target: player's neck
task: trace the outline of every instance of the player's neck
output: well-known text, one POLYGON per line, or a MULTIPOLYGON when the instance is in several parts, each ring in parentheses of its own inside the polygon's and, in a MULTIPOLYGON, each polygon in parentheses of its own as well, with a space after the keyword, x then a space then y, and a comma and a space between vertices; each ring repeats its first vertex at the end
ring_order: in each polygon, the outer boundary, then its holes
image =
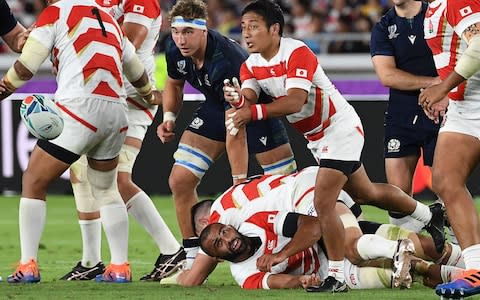
POLYGON ((191 57, 192 61, 195 65, 197 70, 201 69, 203 66, 205 60, 205 56, 207 45, 205 40, 205 42, 201 47, 200 46, 196 53, 194 53, 191 57))
POLYGON ((272 59, 278 52, 279 51, 281 38, 277 38, 279 39, 274 39, 271 44, 267 47, 260 53, 263 58, 268 61, 272 59))
POLYGON ((395 10, 397 15, 400 17, 408 18, 412 18, 414 17, 421 11, 422 3, 421 1, 409 1, 400 6, 395 6, 395 10))

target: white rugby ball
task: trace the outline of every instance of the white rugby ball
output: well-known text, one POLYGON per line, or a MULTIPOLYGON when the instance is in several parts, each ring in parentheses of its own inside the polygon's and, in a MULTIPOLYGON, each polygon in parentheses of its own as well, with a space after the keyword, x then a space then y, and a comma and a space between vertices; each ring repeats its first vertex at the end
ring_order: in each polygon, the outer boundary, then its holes
POLYGON ((20 109, 20 115, 24 123, 32 135, 39 139, 49 140, 54 139, 60 135, 63 129, 64 123, 59 110, 53 101, 41 95, 30 95, 23 100, 20 109))

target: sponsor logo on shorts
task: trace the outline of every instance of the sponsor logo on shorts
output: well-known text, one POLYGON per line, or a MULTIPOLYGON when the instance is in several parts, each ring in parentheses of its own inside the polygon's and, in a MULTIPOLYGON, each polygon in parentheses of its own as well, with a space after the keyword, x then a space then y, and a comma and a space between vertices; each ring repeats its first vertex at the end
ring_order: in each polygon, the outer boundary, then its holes
POLYGON ((195 129, 199 129, 204 123, 204 121, 198 117, 195 117, 194 119, 189 126, 195 129))
POLYGON ((274 240, 268 240, 267 245, 267 249, 270 250, 270 251, 274 249, 276 245, 276 241, 274 240))
POLYGON ((356 286, 357 285, 357 281, 355 276, 354 274, 350 274, 350 280, 352 284, 352 285, 356 286))
POLYGON ((395 153, 400 151, 400 145, 401 145, 399 140, 397 139, 390 139, 387 146, 387 152, 390 153, 395 153))
POLYGON ((263 136, 259 138, 259 140, 265 147, 267 143, 267 137, 265 136, 263 136))

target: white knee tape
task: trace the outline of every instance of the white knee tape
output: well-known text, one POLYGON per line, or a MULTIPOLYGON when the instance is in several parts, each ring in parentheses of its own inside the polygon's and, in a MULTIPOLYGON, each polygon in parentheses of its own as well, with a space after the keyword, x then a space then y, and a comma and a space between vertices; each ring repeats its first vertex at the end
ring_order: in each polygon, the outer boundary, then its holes
POLYGON ((117 181, 117 168, 106 172, 95 170, 88 166, 87 169, 87 177, 91 187, 92 194, 95 199, 98 203, 96 204, 100 207, 111 203, 118 202, 123 203, 121 196, 118 190, 117 181))
POLYGON ((357 220, 353 214, 352 214, 346 213, 348 214, 343 214, 339 216, 340 219, 345 229, 346 228, 356 228, 360 229, 360 227, 357 220))
POLYGON ((201 179, 209 168, 213 163, 213 160, 206 154, 200 150, 192 147, 189 145, 180 143, 177 150, 174 154, 175 164, 183 167, 189 170, 196 176, 201 179))
POLYGON ((133 167, 140 150, 138 148, 124 144, 121 148, 119 155, 118 170, 118 172, 121 172, 132 173, 133 167))
POLYGON ((92 193, 90 185, 88 181, 83 181, 78 183, 72 183, 72 187, 77 211, 84 213, 89 213, 98 211, 99 207, 99 201, 96 201, 92 193))
POLYGON ((82 155, 79 159, 70 166, 70 171, 76 178, 79 182, 86 182, 87 180, 86 176, 88 162, 86 156, 82 155))
POLYGON ((389 224, 382 224, 377 230, 374 234, 379 235, 387 239, 392 240, 406 239, 412 231, 405 229, 402 228, 395 225, 389 224))
POLYGON ((264 174, 273 175, 275 175, 280 174, 278 175, 290 174, 297 171, 297 167, 296 162, 293 156, 286 158, 278 161, 272 164, 266 165, 261 165, 264 171, 264 174))

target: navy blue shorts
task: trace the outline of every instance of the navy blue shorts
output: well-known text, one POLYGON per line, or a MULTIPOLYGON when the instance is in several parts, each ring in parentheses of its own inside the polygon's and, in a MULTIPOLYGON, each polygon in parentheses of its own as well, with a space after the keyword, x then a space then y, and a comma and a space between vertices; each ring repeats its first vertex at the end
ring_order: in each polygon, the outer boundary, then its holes
POLYGON ((387 115, 385 126, 384 153, 385 158, 397 158, 415 155, 420 156, 421 150, 423 148, 423 155, 424 165, 432 166, 434 154, 438 133, 438 126, 431 126, 431 121, 422 116, 418 116, 414 125, 411 120, 404 120, 404 124, 400 124, 393 122, 391 122, 387 115))
MULTIPOLYGON (((276 118, 253 122, 246 125, 247 133, 248 151, 253 154, 265 152, 273 149, 281 145, 289 143, 286 129, 281 119, 276 118)), ((196 111, 191 122, 186 130, 216 141, 225 142, 226 135, 225 120, 225 110, 223 105, 213 104, 206 101, 202 103, 196 111)))

